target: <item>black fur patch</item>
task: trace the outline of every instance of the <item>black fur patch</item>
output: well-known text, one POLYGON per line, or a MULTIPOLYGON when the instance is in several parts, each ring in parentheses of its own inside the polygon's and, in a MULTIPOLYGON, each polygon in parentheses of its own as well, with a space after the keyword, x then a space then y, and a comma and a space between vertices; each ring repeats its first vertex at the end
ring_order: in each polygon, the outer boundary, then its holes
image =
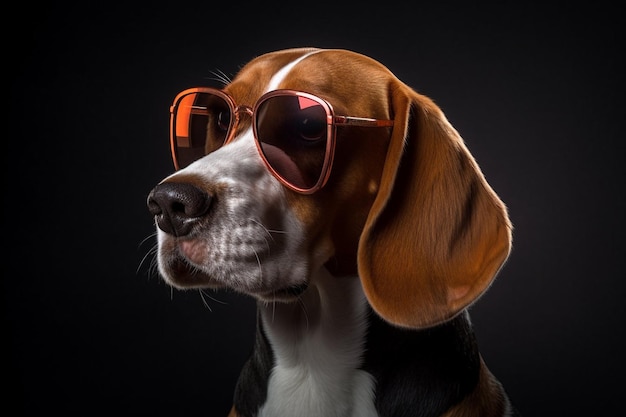
POLYGON ((418 331, 393 327, 371 312, 363 369, 373 375, 377 382, 375 403, 380 417, 415 417, 438 416, 460 401, 469 393, 473 391, 478 381, 480 364, 479 352, 474 334, 468 319, 463 313, 450 321, 435 327, 418 331))
POLYGON ((243 367, 236 385, 234 395, 234 405, 240 417, 252 417, 256 415, 260 406, 265 403, 267 396, 268 382, 272 368, 274 367, 275 359, 269 342, 263 328, 262 321, 259 314, 257 314, 257 329, 254 349, 250 357, 243 367))

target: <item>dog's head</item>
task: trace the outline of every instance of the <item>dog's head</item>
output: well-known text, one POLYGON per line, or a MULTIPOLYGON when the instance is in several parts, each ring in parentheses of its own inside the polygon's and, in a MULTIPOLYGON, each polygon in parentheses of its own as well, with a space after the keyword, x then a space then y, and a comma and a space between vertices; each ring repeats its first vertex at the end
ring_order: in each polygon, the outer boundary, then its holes
POLYGON ((510 252, 511 228, 505 207, 489 185, 459 135, 433 101, 409 88, 378 62, 352 51, 302 48, 269 53, 251 60, 223 90, 191 89, 177 97, 172 108, 172 150, 178 170, 154 188, 147 201, 158 227, 158 260, 160 275, 176 288, 231 288, 266 301, 292 301, 305 290, 320 268, 326 268, 338 277, 359 274, 367 298, 374 310, 389 322, 408 327, 425 327, 449 319, 474 301, 487 289, 510 252))

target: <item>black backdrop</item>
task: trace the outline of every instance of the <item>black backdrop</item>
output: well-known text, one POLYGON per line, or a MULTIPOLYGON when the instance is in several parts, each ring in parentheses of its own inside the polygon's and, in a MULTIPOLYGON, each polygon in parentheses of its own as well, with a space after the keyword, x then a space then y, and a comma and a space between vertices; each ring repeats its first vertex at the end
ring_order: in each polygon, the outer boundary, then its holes
POLYGON ((243 3, 197 6, 182 2, 148 7, 104 4, 87 6, 43 6, 5 16, 16 28, 4 35, 9 54, 4 63, 12 96, 5 102, 10 122, 4 169, 3 378, 7 379, 4 403, 27 416, 66 415, 224 416, 230 406, 233 383, 253 340, 254 316, 252 301, 242 296, 218 292, 204 302, 197 292, 172 292, 158 277, 153 266, 154 226, 144 204, 149 189, 172 170, 168 146, 168 107, 178 90, 207 83, 214 69, 233 75, 243 63, 262 53, 293 46, 314 46, 352 49, 378 59, 409 85, 434 98, 463 136, 491 184, 508 206, 515 228, 513 254, 491 289, 471 310, 484 358, 526 416, 615 414, 621 409, 625 370, 624 145, 623 23, 618 10, 597 2, 564 8, 534 5, 467 6, 419 5, 400 7, 390 2, 368 5, 260 4, 246 7, 243 3))

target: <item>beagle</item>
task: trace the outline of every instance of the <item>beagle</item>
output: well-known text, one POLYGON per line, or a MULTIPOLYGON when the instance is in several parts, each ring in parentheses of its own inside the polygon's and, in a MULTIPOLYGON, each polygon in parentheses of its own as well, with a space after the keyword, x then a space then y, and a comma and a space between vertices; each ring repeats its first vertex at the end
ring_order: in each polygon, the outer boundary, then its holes
POLYGON ((503 387, 487 368, 479 352, 467 310, 488 288, 510 253, 512 229, 505 206, 487 182, 462 139, 433 101, 404 84, 379 62, 350 50, 298 48, 267 53, 250 61, 221 89, 202 87, 187 89, 175 97, 170 116, 171 149, 176 171, 153 188, 146 201, 158 231, 158 269, 165 282, 177 289, 230 289, 258 299, 258 328, 254 349, 236 384, 230 417, 269 416, 325 417, 444 416, 516 416, 503 387))

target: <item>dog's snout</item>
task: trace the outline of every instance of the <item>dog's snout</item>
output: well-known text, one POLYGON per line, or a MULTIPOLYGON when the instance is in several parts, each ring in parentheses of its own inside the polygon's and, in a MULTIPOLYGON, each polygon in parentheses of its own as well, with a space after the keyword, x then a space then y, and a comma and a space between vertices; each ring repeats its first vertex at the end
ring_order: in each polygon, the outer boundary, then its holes
POLYGON ((184 236, 188 234, 193 226, 202 216, 208 212, 211 202, 211 195, 199 188, 189 183, 163 183, 156 186, 150 193, 147 200, 148 208, 151 214, 155 216, 156 222, 159 228, 165 232, 177 236, 184 236))

